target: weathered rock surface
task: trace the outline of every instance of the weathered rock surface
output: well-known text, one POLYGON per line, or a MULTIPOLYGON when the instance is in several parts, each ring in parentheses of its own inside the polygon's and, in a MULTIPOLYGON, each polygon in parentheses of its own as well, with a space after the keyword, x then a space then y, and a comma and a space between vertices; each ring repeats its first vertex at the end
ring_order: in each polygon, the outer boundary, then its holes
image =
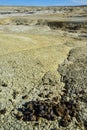
POLYGON ((80 108, 79 115, 79 119, 77 116, 78 123, 79 121, 83 123, 86 129, 87 129, 87 46, 83 46, 85 47, 81 47, 73 49, 70 51, 66 61, 61 65, 60 65, 59 69, 58 69, 61 75, 61 81, 65 83, 65 88, 67 91, 67 97, 68 95, 69 99, 71 99, 75 101, 79 101, 80 108))

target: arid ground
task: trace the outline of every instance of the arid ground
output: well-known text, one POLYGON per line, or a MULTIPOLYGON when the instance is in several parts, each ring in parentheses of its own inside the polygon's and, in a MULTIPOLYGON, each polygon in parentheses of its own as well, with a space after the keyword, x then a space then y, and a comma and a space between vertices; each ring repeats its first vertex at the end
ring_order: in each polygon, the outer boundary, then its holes
POLYGON ((7 7, 1 6, 0 9, 0 130, 87 130, 87 6, 75 7, 7 7))

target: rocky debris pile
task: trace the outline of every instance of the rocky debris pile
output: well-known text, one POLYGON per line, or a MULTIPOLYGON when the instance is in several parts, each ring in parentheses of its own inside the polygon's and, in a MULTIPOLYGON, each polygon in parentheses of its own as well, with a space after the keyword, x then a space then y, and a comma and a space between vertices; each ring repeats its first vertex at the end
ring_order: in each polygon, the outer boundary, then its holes
POLYGON ((85 124, 84 125, 87 130, 87 46, 82 46, 84 47, 79 47, 71 50, 66 61, 61 65, 60 66, 58 70, 60 72, 61 76, 61 81, 65 83, 65 90, 67 90, 67 95, 65 96, 69 97, 69 99, 77 101, 76 100, 80 101, 79 102, 80 108, 79 113, 79 117, 81 118, 77 119, 77 120, 81 122, 83 123, 81 124, 85 124))
POLYGON ((79 118, 78 111, 79 113, 79 106, 78 102, 79 101, 75 102, 72 100, 67 101, 66 97, 65 99, 66 94, 63 95, 62 96, 60 102, 61 103, 57 103, 55 102, 57 101, 53 100, 57 98, 53 97, 55 98, 52 100, 48 100, 50 99, 46 100, 32 101, 31 101, 24 104, 23 107, 18 109, 20 111, 16 114, 16 118, 20 120, 27 121, 37 121, 41 118, 45 118, 45 119, 53 121, 57 119, 58 119, 58 117, 62 118, 60 120, 60 125, 64 127, 67 127, 71 122, 73 118, 74 117, 79 118))

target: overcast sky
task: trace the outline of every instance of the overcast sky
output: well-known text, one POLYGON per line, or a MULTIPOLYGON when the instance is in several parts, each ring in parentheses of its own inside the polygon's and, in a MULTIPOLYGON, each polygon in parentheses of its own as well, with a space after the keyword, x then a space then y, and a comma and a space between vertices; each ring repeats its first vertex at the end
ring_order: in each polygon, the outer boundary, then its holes
POLYGON ((59 6, 64 5, 73 5, 71 6, 76 5, 87 5, 87 0, 0 0, 0 5, 20 5, 33 6, 56 6, 59 5, 57 6, 61 5, 59 6))

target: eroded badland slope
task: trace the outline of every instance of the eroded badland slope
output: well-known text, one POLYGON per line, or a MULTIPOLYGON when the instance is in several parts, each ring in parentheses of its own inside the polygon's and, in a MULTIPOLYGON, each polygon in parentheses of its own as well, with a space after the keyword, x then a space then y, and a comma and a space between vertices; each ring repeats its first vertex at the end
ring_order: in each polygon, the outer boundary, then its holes
POLYGON ((0 120, 0 129, 3 130, 66 130, 86 130, 87 128, 87 66, 87 6, 80 7, 0 7, 0 120))

